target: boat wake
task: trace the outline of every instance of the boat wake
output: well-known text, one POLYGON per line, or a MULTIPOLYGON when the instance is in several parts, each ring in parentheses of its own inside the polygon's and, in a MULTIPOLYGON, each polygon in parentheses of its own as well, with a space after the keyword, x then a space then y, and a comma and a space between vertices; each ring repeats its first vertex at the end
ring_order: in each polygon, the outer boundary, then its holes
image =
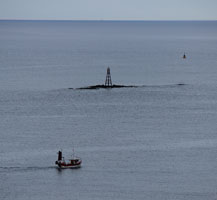
POLYGON ((31 167, 0 167, 0 173, 8 172, 23 171, 31 171, 46 170, 54 169, 57 167, 53 166, 47 166, 41 167, 37 166, 33 166, 31 167))

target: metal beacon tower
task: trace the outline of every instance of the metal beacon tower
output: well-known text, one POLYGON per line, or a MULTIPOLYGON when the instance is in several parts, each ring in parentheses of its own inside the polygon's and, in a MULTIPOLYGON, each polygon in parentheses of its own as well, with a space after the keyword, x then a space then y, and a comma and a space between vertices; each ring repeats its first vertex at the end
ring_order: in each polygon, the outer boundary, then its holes
POLYGON ((105 82, 105 86, 108 87, 112 87, 112 83, 110 71, 110 70, 109 66, 107 69, 107 73, 105 82))

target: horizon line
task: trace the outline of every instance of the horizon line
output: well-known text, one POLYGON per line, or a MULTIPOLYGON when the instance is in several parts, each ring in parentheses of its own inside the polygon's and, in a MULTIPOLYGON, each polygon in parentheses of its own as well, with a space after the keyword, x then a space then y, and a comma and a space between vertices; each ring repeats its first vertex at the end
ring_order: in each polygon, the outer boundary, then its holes
POLYGON ((202 21, 207 22, 205 21, 213 22, 217 21, 217 19, 177 19, 173 20, 163 19, 165 20, 158 19, 152 20, 138 19, 136 20, 132 19, 0 19, 0 21, 86 21, 105 22, 155 22, 153 21, 158 22, 164 21, 171 22, 195 22, 199 21, 198 22, 202 21))

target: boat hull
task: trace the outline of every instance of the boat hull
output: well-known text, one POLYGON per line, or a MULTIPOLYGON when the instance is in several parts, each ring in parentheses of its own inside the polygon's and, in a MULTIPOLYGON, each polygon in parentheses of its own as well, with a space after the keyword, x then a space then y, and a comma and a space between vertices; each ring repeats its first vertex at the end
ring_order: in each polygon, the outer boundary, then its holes
POLYGON ((70 163, 67 163, 59 161, 55 161, 57 162, 55 163, 59 168, 64 169, 71 169, 80 168, 81 166, 81 160, 75 163, 71 163, 73 162, 70 163))
POLYGON ((81 165, 67 166, 62 165, 58 165, 58 168, 63 169, 76 169, 81 167, 81 165))

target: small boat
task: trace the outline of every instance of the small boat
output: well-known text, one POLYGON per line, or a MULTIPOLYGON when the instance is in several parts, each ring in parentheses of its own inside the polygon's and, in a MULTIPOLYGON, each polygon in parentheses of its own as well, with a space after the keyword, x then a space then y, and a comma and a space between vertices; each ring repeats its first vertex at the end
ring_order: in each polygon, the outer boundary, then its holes
POLYGON ((184 52, 183 59, 186 59, 186 56, 184 52))
POLYGON ((81 167, 82 160, 80 158, 76 157, 73 156, 71 160, 70 158, 68 162, 67 163, 62 155, 62 151, 59 151, 58 154, 58 159, 55 163, 58 167, 62 169, 69 168, 77 168, 81 167))

